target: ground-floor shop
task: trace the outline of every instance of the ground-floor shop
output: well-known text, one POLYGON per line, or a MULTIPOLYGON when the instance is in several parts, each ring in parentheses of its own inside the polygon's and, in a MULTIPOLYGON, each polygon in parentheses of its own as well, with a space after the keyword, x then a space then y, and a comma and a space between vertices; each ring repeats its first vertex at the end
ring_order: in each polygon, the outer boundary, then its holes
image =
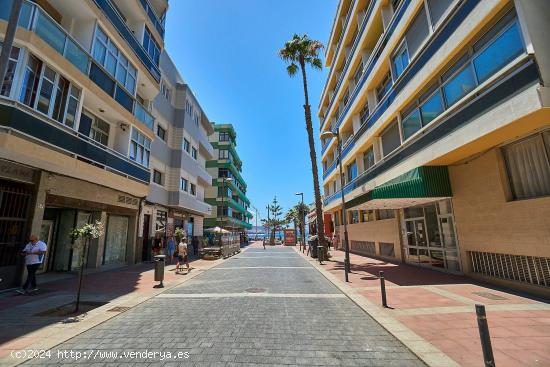
POLYGON ((79 269, 81 251, 85 251, 81 240, 73 240, 70 235, 71 230, 85 224, 99 221, 103 224, 104 232, 100 238, 91 240, 86 249, 86 267, 97 269, 136 263, 136 231, 137 217, 140 199, 131 195, 93 183, 32 168, 6 161, 0 161, 0 213, 0 289, 12 288, 20 284, 24 271, 24 262, 20 252, 28 240, 30 234, 35 234, 48 245, 48 251, 39 272, 71 272, 79 269))

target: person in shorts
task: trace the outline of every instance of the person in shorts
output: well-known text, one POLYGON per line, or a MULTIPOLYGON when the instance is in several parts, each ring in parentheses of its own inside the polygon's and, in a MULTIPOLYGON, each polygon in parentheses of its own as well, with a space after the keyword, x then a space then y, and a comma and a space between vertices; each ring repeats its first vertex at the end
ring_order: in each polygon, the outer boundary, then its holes
POLYGON ((190 269, 190 268, 188 260, 188 246, 187 241, 186 239, 182 239, 178 245, 178 261, 176 265, 176 274, 179 274, 181 269, 182 263, 185 263, 187 268, 187 273, 189 273, 190 269))

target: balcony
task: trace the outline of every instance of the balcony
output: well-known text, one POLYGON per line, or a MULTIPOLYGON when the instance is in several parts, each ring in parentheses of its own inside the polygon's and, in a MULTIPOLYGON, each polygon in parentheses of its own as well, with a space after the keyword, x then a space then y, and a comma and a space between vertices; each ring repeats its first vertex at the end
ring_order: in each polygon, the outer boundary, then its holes
POLYGON ((0 113, 3 117, 0 121, 0 126, 5 129, 23 134, 40 143, 65 152, 77 159, 84 161, 111 172, 148 184, 150 180, 150 173, 148 169, 139 165, 120 153, 97 143, 88 137, 78 132, 65 127, 56 121, 48 118, 20 103, 5 99, 0 99, 0 113))
POLYGON ((97 6, 101 9, 122 37, 124 38, 145 67, 157 82, 160 83, 161 74, 158 66, 151 58, 126 24, 117 11, 112 5, 109 0, 93 0, 97 6))
MULTIPOLYGON (((51 47, 64 57, 79 70, 88 77, 104 91, 114 99, 125 109, 131 113, 153 131, 154 119, 140 104, 136 102, 131 94, 103 69, 81 45, 75 40, 44 11, 37 5, 26 0, 22 6, 18 25, 23 28, 33 32, 51 47)), ((0 19, 5 20, 10 16, 7 11, 0 11, 0 19)))
POLYGON ((158 32, 163 39, 164 37, 165 30, 164 28, 164 24, 162 23, 152 7, 147 0, 140 0, 141 5, 158 32))

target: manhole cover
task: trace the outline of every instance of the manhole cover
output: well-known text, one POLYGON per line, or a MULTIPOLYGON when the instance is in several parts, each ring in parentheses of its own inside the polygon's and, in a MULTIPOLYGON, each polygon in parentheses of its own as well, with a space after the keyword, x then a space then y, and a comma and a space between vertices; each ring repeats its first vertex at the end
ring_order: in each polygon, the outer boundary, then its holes
POLYGON ((507 300, 507 298, 494 294, 487 292, 474 292, 472 293, 482 297, 493 300, 507 300))
POLYGON ((252 293, 261 293, 266 291, 266 289, 262 288, 249 288, 245 289, 245 292, 252 293))
POLYGON ((106 311, 113 312, 124 312, 129 310, 130 308, 131 307, 121 306, 116 306, 118 307, 114 307, 106 311))

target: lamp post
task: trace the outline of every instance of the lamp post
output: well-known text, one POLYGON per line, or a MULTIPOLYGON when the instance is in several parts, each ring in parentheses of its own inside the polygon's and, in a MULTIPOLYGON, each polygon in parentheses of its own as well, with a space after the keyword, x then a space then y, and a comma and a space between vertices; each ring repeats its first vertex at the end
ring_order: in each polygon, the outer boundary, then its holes
POLYGON ((267 211, 267 234, 269 239, 269 243, 271 244, 270 227, 269 220, 270 222, 270 206, 269 203, 266 207, 267 211))
POLYGON ((321 134, 321 138, 336 137, 337 141, 338 160, 341 185, 340 190, 341 194, 342 212, 342 220, 344 227, 344 236, 345 258, 345 281, 349 283, 349 279, 348 275, 350 271, 349 246, 348 233, 347 228, 346 209, 346 205, 344 197, 344 191, 345 179, 343 175, 342 161, 341 142, 339 130, 337 127, 335 131, 326 131, 321 134))
POLYGON ((259 213, 258 209, 254 206, 250 206, 254 209, 256 215, 255 216, 256 227, 255 228, 255 240, 259 239, 258 238, 258 219, 259 213))
POLYGON ((220 220, 221 228, 224 229, 224 205, 225 187, 225 182, 230 182, 234 180, 230 177, 222 177, 222 202, 220 220))
POLYGON ((301 248, 302 252, 304 251, 305 247, 305 213, 303 209, 304 203, 303 194, 304 196, 303 192, 299 192, 301 193, 295 193, 295 195, 300 196, 301 196, 301 205, 300 210, 301 224, 300 228, 301 234, 301 248))

